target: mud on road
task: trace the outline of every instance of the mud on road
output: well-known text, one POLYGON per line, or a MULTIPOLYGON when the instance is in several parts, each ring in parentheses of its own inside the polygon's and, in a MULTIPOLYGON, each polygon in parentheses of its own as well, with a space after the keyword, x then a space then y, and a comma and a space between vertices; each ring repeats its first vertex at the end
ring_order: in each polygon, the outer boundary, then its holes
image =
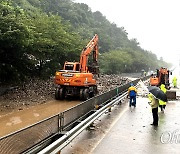
MULTIPOLYGON (((54 93, 55 89, 54 78, 51 78, 47 80, 33 79, 29 79, 29 81, 25 83, 24 83, 20 86, 15 85, 14 88, 12 88, 4 94, 0 96, 0 116, 10 112, 21 110, 23 110, 32 106, 35 106, 39 104, 43 104, 49 101, 53 101, 54 99, 54 93)), ((97 80, 97 82, 99 94, 103 93, 121 85, 130 81, 127 77, 125 77, 117 75, 100 75, 100 76, 97 80)))

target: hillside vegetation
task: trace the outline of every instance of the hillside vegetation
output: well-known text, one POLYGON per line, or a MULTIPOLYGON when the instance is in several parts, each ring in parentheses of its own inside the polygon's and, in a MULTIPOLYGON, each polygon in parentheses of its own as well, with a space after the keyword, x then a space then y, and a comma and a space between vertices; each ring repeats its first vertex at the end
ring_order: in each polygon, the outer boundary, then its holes
POLYGON ((85 4, 75 3, 70 0, 2 0, 0 3, 0 61, 0 80, 1 84, 15 82, 15 83, 23 81, 33 77, 44 78, 48 78, 54 75, 55 71, 61 69, 65 61, 79 61, 79 57, 82 50, 94 35, 94 34, 98 34, 99 38, 99 64, 101 73, 110 74, 118 74, 124 72, 139 72, 143 69, 147 71, 149 70, 153 70, 162 66, 170 66, 162 60, 164 59, 158 60, 156 55, 151 52, 141 48, 137 39, 128 39, 128 34, 124 27, 117 27, 117 25, 108 21, 104 15, 100 11, 92 12, 91 9, 85 4))

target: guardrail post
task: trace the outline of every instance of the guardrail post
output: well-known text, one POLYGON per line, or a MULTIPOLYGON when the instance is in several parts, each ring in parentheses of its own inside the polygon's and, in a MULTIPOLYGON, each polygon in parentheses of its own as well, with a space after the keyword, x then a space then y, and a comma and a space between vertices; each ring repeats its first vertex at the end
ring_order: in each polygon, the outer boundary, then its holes
POLYGON ((59 117, 58 123, 59 121, 58 126, 58 128, 59 134, 62 130, 63 132, 64 120, 64 115, 65 114, 61 113, 60 112, 59 117))
POLYGON ((117 86, 116 93, 117 91, 117 96, 119 94, 119 90, 117 86))

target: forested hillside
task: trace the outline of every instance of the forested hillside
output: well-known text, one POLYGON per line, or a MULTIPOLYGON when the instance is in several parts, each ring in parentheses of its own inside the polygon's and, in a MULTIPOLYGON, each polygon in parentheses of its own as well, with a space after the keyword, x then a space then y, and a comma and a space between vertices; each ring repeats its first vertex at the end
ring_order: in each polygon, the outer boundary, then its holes
POLYGON ((81 51, 95 34, 98 34, 99 38, 99 53, 100 51, 99 62, 101 73, 116 74, 124 72, 140 72, 142 68, 147 71, 150 69, 155 69, 164 66, 170 65, 162 60, 158 60, 155 54, 140 47, 140 45, 136 39, 128 39, 128 34, 124 27, 117 27, 115 23, 110 23, 100 11, 92 12, 88 5, 76 3, 70 0, 2 0, 0 3, 0 61, 0 82, 2 83, 14 81, 16 82, 25 80, 31 77, 47 78, 54 75, 55 71, 62 68, 64 61, 78 61, 81 51))

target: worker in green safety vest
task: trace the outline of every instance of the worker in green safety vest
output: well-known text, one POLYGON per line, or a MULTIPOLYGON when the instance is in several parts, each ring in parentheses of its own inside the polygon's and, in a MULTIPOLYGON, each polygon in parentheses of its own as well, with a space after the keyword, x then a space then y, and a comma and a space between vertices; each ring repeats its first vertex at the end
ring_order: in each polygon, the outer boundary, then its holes
POLYGON ((177 78, 178 77, 174 76, 172 82, 174 87, 176 88, 177 86, 177 78))
POLYGON ((159 103, 157 98, 155 98, 155 96, 150 93, 148 95, 149 102, 150 100, 149 104, 151 107, 152 108, 153 122, 151 125, 158 126, 159 117, 158 114, 158 107, 159 103))

